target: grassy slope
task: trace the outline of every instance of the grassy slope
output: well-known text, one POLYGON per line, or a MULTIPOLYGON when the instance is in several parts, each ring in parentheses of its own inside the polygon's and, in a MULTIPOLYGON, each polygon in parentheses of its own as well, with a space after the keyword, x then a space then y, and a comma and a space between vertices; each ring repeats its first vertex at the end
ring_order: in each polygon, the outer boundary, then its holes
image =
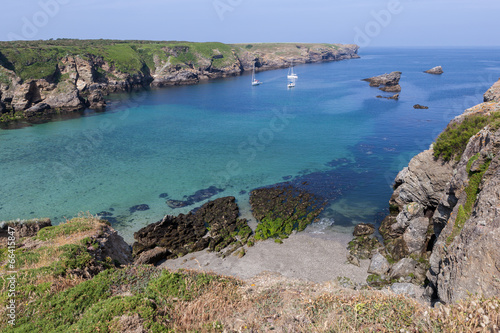
MULTIPOLYGON (((0 331, 8 332, 120 332, 130 327, 130 321, 150 332, 214 332, 231 331, 254 332, 282 328, 288 331, 313 332, 356 332, 376 329, 382 332, 406 330, 444 332, 460 329, 467 331, 485 326, 500 325, 500 299, 476 299, 439 309, 430 309, 410 299, 371 291, 358 292, 339 288, 335 283, 316 284, 268 275, 264 275, 247 282, 223 276, 189 271, 172 272, 149 266, 131 266, 118 268, 108 263, 101 263, 101 272, 89 280, 78 274, 78 271, 97 264, 89 249, 96 246, 93 239, 106 224, 91 216, 74 219, 58 226, 42 229, 33 241, 18 240, 18 245, 38 243, 37 248, 29 250, 18 248, 16 254, 18 274, 16 304, 17 321, 15 327, 7 324, 5 307, 0 307, 0 331)), ((6 304, 9 299, 6 280, 1 279, 0 304, 6 304)), ((0 252, 1 268, 5 269, 6 251, 4 246, 0 252)))
MULTIPOLYGON (((175 65, 192 65, 196 67, 201 59, 212 61, 213 68, 222 68, 236 63, 236 58, 232 51, 234 49, 237 54, 243 50, 254 52, 275 52, 279 55, 297 55, 301 52, 295 45, 307 48, 326 48, 337 49, 338 45, 324 44, 289 44, 285 43, 255 44, 236 44, 232 45, 214 42, 200 43, 173 41, 128 41, 106 40, 79 40, 64 39, 52 41, 30 41, 0 42, 0 65, 13 71, 24 80, 46 78, 53 77, 56 73, 56 66, 63 57, 78 55, 85 59, 91 56, 101 57, 107 62, 115 65, 116 69, 123 73, 132 74, 155 70, 154 58, 175 65), (224 55, 218 59, 217 55, 224 55)), ((4 74, 0 78, 2 82, 7 80, 4 74)))

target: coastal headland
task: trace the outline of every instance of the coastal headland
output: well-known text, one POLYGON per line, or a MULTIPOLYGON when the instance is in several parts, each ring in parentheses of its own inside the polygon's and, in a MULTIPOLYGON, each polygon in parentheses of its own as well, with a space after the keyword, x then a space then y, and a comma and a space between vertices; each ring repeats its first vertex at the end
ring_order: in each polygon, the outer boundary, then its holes
MULTIPOLYGON (((253 230, 241 216, 233 196, 209 201, 186 215, 170 216, 137 231, 133 248, 126 243, 102 216, 83 215, 55 226, 47 219, 5 221, 0 224, 0 263, 4 276, 0 298, 9 307, 1 307, 0 316, 16 323, 0 322, 1 331, 161 332, 166 331, 235 332, 286 331, 307 332, 356 332, 366 330, 393 331, 498 331, 500 324, 500 253, 498 249, 500 226, 500 96, 499 81, 484 94, 484 102, 468 109, 450 122, 431 147, 413 158, 394 180, 394 192, 388 203, 390 214, 383 220, 379 229, 383 242, 374 236, 375 227, 368 224, 358 225, 351 243, 346 235, 330 240, 312 237, 303 231, 318 215, 322 208, 321 201, 310 193, 282 185, 251 190, 250 203, 258 225, 253 230)), ((219 189, 208 188, 186 198, 187 203, 208 198, 219 189)), ((137 205, 130 209, 141 210, 146 205, 137 205)), ((181 205, 184 201, 174 200, 171 205, 181 205)))
POLYGON ((19 120, 35 121, 58 114, 79 111, 86 108, 103 109, 106 105, 105 96, 111 93, 124 92, 140 89, 195 84, 206 80, 239 75, 251 71, 255 64, 256 71, 284 68, 295 64, 334 61, 358 57, 358 45, 294 43, 267 43, 245 44, 202 43, 171 41, 139 41, 58 39, 49 41, 28 41, 0 42, 0 122, 19 120))

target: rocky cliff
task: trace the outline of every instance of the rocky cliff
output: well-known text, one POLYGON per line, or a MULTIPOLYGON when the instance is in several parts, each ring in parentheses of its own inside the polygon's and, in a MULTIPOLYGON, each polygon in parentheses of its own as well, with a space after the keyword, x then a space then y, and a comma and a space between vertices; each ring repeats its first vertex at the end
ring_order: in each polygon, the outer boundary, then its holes
POLYGON ((380 230, 384 238, 386 256, 399 263, 405 260, 415 260, 415 270, 407 272, 414 275, 419 270, 426 269, 427 286, 426 295, 436 300, 449 303, 465 298, 472 293, 491 297, 500 295, 500 180, 500 111, 499 80, 484 96, 485 102, 467 110, 461 115, 453 119, 431 148, 414 157, 395 179, 394 192, 390 201, 392 214, 383 221, 380 230))
POLYGON ((293 63, 306 63, 357 58, 358 45, 324 44, 262 44, 232 45, 216 43, 162 42, 87 40, 56 40, 58 41, 0 42, 0 121, 9 121, 17 119, 27 119, 50 115, 55 113, 76 111, 86 108, 101 109, 105 107, 104 96, 111 93, 151 87, 161 87, 174 85, 195 84, 203 80, 239 75, 246 71, 251 71, 255 63, 257 71, 288 67, 293 63))

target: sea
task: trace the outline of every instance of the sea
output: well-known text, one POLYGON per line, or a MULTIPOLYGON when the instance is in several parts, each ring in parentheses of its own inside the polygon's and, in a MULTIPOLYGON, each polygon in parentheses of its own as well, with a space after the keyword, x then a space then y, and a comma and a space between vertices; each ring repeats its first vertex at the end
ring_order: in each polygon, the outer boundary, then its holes
POLYGON ((500 77, 500 49, 470 48, 366 48, 359 51, 360 58, 333 62, 296 65, 297 80, 295 88, 287 89, 287 69, 258 72, 257 77, 263 84, 251 86, 251 74, 214 80, 190 86, 181 86, 109 96, 105 113, 86 110, 80 114, 15 129, 4 127, 0 129, 0 221, 48 217, 55 225, 80 214, 104 214, 126 240, 133 241, 133 232, 168 215, 186 213, 208 201, 219 197, 235 196, 243 216, 255 227, 249 203, 249 194, 253 189, 282 183, 301 186, 326 200, 326 206, 316 222, 304 231, 313 234, 351 233, 356 224, 363 222, 378 224, 387 212, 394 179, 414 155, 428 148, 450 120, 468 108, 481 102, 483 93, 500 77), (401 90, 398 101, 375 97, 392 95, 370 85, 361 79, 401 70, 401 90), (170 208, 166 200, 190 201, 186 207, 170 208), (422 72, 440 64, 445 72, 441 76, 422 72), (214 194, 198 202, 196 193, 214 194), (414 104, 426 105, 429 109, 413 109, 414 104))

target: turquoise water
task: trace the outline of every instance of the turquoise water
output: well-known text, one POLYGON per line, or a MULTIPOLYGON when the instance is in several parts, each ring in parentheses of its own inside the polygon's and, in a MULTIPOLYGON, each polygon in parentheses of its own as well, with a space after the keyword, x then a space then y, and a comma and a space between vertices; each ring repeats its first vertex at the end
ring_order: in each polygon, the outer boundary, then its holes
POLYGON ((295 89, 286 89, 286 69, 257 73, 258 79, 264 82, 261 86, 251 87, 250 76, 227 78, 197 85, 111 96, 108 111, 102 113, 86 112, 79 118, 51 122, 13 130, 0 130, 0 167, 2 178, 0 193, 0 220, 49 216, 56 223, 84 211, 112 213, 114 226, 130 239, 133 232, 167 214, 185 213, 204 202, 173 210, 164 202, 168 199, 181 200, 199 190, 215 186, 224 190, 211 198, 231 195, 236 196, 244 216, 249 216, 248 193, 252 189, 289 180, 329 199, 329 205, 311 232, 350 231, 355 223, 376 221, 386 210, 394 177, 414 155, 428 147, 450 119, 483 100, 482 95, 500 76, 500 50, 436 49, 369 49, 360 51, 361 59, 295 66, 299 77, 295 89), (376 95, 389 96, 360 79, 396 70, 402 71, 400 101, 377 99, 376 95), (445 72, 440 76, 426 74, 422 71, 441 64, 445 72), (146 203, 150 210, 130 212, 130 207, 146 203), (415 110, 412 106, 416 103, 429 106, 429 110, 415 110))

